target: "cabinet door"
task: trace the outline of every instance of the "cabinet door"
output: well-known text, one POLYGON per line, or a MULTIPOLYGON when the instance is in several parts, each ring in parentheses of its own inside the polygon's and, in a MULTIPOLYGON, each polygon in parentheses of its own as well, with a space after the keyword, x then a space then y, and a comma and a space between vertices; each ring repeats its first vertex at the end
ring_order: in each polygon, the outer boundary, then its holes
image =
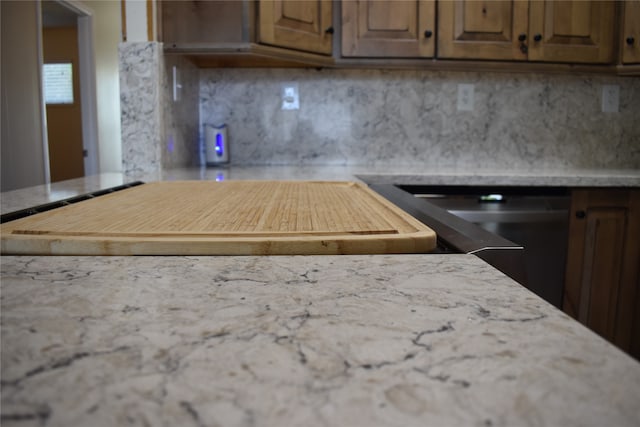
POLYGON ((527 50, 522 46, 527 44, 528 20, 528 1, 508 1, 488 0, 484 1, 472 0, 438 1, 438 58, 447 58, 509 60, 527 60, 527 50), (520 41, 521 36, 526 38, 520 41))
POLYGON ((259 0, 259 41, 264 44, 330 55, 332 51, 333 30, 332 23, 332 0, 259 0))
POLYGON ((574 190, 572 198, 572 215, 570 226, 563 310, 599 334, 640 359, 640 190, 574 190))
POLYGON ((623 63, 629 64, 632 63, 640 63, 640 1, 634 0, 628 0, 624 2, 623 31, 622 35, 623 39, 622 58, 623 63))
POLYGON ((342 57, 433 57, 435 48, 435 1, 429 0, 342 0, 342 57))
POLYGON ((530 6, 530 31, 529 60, 536 61, 586 63, 609 63, 613 61, 614 45, 615 2, 609 1, 596 1, 574 0, 565 1, 555 0, 531 1, 530 6))
POLYGON ((230 0, 220 1, 163 1, 159 3, 161 20, 161 39, 166 46, 214 45, 218 43, 237 43, 250 41, 245 30, 247 26, 244 19, 249 3, 245 1, 230 0))

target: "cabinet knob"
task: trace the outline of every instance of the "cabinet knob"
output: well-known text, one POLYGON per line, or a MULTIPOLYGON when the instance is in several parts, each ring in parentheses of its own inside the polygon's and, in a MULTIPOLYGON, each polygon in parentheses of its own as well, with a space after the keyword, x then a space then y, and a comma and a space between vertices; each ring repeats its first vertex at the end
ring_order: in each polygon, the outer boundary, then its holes
POLYGON ((582 210, 578 210, 580 211, 576 211, 575 215, 577 219, 582 219, 586 217, 586 212, 582 210))
POLYGON ((431 30, 426 30, 424 33, 424 37, 427 38, 428 38, 432 37, 433 33, 431 30))
POLYGON ((541 41, 542 39, 542 35, 540 34, 535 34, 534 37, 534 41, 537 42, 541 41))
POLYGON ((518 35, 518 40, 520 43, 520 51, 524 54, 526 55, 528 52, 528 47, 524 42, 526 41, 527 37, 527 35, 523 33, 522 33, 518 35))
POLYGON ((328 27, 325 31, 326 34, 334 34, 334 30, 333 26, 329 26, 331 27, 328 27))
POLYGON ((626 44, 630 46, 634 44, 635 40, 633 36, 628 36, 630 37, 627 37, 625 41, 626 41, 626 44))

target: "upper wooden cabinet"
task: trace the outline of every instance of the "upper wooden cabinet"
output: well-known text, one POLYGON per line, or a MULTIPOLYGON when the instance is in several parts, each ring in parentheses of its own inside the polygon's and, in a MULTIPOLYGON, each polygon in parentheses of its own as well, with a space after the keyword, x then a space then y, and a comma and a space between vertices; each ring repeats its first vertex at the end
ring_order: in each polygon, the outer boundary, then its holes
POLYGON ((332 51, 333 30, 332 25, 332 0, 214 0, 165 0, 159 2, 159 39, 163 42, 165 51, 190 54, 199 66, 321 66, 333 64, 332 51))
POLYGON ((622 62, 626 64, 631 64, 640 63, 640 1, 634 0, 628 0, 624 2, 623 18, 622 45, 622 62))
POLYGON ((251 14, 253 8, 250 2, 233 0, 225 1, 186 1, 166 0, 158 3, 160 7, 160 39, 165 43, 165 48, 180 47, 210 46, 216 43, 238 43, 251 41, 251 26, 246 17, 251 14))
POLYGON ((614 58, 614 44, 615 2, 609 1, 587 1, 583 0, 565 1, 556 1, 547 0, 530 2, 529 53, 529 59, 536 61, 586 63, 612 63, 614 58))
POLYGON ((510 60, 527 60, 526 36, 528 31, 528 1, 490 1, 464 0, 462 1, 438 1, 439 22, 438 27, 438 57, 447 58, 510 60))
POLYGON ((334 32, 332 20, 332 0, 260 0, 259 5, 259 42, 265 44, 317 53, 330 55, 332 51, 332 36, 334 32))
POLYGON ((388 58, 433 57, 435 50, 435 2, 431 0, 342 0, 342 57, 384 57, 388 58))
POLYGON ((580 63, 612 63, 614 58, 614 44, 615 2, 578 0, 570 1, 496 1, 461 0, 439 2, 438 57, 449 58, 485 59, 580 63))
POLYGON ((158 0, 159 39, 167 52, 186 54, 200 67, 262 66, 267 67, 406 67, 442 69, 534 70, 599 71, 636 75, 640 61, 640 0, 612 1, 606 0, 307 0, 158 0), (474 63, 446 59, 485 60, 474 63), (341 37, 338 43, 333 36, 341 37))

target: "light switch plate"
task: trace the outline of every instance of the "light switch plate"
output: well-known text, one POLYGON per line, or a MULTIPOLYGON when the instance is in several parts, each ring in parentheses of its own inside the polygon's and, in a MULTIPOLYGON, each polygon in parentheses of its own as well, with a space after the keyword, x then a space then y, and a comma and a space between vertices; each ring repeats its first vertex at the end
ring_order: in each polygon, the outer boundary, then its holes
POLYGON ((619 85, 602 85, 602 112, 608 112, 617 113, 619 110, 619 101, 620 89, 619 85))
POLYGON ((473 111, 474 107, 474 84, 458 84, 457 109, 459 111, 473 111))
POLYGON ((300 108, 299 103, 299 92, 297 84, 285 84, 282 89, 282 110, 296 110, 300 108))

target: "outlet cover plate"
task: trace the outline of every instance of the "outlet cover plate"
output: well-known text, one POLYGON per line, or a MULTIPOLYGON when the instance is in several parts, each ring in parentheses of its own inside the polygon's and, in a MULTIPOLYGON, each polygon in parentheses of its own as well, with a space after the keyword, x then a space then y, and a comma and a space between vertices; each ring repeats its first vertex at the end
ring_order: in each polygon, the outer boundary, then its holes
POLYGON ((285 84, 282 88, 282 110, 297 110, 300 108, 299 101, 299 92, 297 84, 285 84))
POLYGON ((620 89, 619 85, 602 85, 602 112, 617 113, 619 110, 619 101, 620 89))
POLYGON ((457 111, 473 111, 474 107, 474 84, 458 84, 457 103, 457 111))

